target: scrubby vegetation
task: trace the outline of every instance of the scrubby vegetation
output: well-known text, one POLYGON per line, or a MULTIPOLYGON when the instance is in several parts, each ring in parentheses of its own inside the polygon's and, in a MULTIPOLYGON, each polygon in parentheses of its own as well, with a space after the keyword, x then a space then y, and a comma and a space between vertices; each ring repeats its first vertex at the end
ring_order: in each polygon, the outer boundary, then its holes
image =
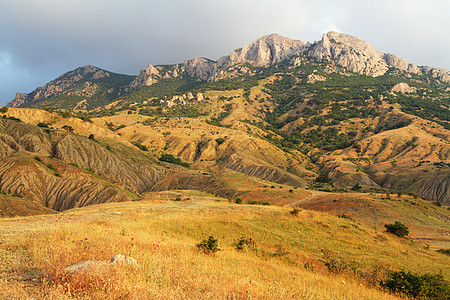
POLYGON ((419 299, 431 299, 442 300, 450 298, 450 287, 441 274, 435 274, 427 273, 421 274, 403 271, 399 271, 395 272, 391 272, 386 280, 381 282, 381 286, 393 292, 406 296, 410 296, 419 299))
POLYGON ((203 240, 197 244, 196 245, 196 246, 200 252, 207 254, 213 254, 221 250, 218 246, 218 240, 213 237, 214 236, 209 236, 208 238, 203 240))
POLYGON ((386 232, 394 234, 400 237, 404 237, 408 236, 409 232, 409 231, 408 227, 404 224, 400 222, 397 221, 393 224, 385 224, 386 232))
POLYGON ((180 158, 176 157, 171 154, 163 154, 158 160, 166 162, 179 165, 185 167, 190 167, 190 164, 182 161, 180 158))

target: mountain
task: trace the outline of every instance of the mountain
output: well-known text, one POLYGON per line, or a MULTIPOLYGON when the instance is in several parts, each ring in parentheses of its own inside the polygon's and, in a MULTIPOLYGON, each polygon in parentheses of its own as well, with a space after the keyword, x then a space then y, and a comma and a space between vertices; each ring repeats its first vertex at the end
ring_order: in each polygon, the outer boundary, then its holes
POLYGON ((443 69, 427 67, 418 67, 392 54, 380 52, 361 38, 335 32, 330 32, 323 35, 322 40, 316 43, 312 44, 286 38, 276 34, 267 35, 241 48, 234 50, 230 55, 222 57, 216 62, 203 58, 195 58, 173 66, 168 69, 163 67, 149 65, 139 73, 138 77, 130 85, 131 89, 152 85, 162 78, 176 78, 184 75, 202 81, 215 81, 230 76, 228 69, 233 66, 247 63, 259 67, 265 67, 288 59, 302 53, 318 60, 328 60, 353 72, 370 76, 378 76, 383 75, 392 67, 410 73, 422 75, 426 74, 443 82, 450 83, 450 73, 443 69))
POLYGON ((203 58, 196 58, 188 60, 181 64, 177 64, 168 68, 149 65, 145 68, 141 70, 137 78, 130 84, 130 88, 133 89, 151 85, 164 78, 176 78, 184 75, 192 78, 196 80, 207 81, 215 80, 225 77, 226 70, 235 65, 248 63, 252 65, 261 67, 280 62, 297 54, 302 51, 303 42, 283 37, 277 34, 272 34, 263 37, 241 48, 234 50, 230 55, 222 57, 216 62, 203 58))
POLYGON ((161 82, 184 78, 189 81, 200 82, 208 82, 237 77, 243 73, 253 74, 248 66, 261 67, 268 67, 286 61, 293 66, 300 63, 298 56, 302 55, 311 60, 322 61, 328 61, 345 68, 349 71, 374 77, 387 74, 391 68, 398 70, 406 74, 427 76, 445 83, 450 83, 450 73, 444 69, 429 67, 419 67, 392 54, 380 52, 361 38, 336 32, 330 32, 323 35, 322 40, 313 44, 290 39, 276 34, 271 34, 258 39, 243 47, 235 50, 229 55, 222 57, 215 62, 206 58, 193 58, 180 64, 159 66, 149 65, 140 71, 137 77, 112 73, 93 66, 80 67, 63 75, 28 94, 19 93, 7 106, 14 107, 44 107, 82 109, 92 109, 112 102, 116 99, 132 91, 161 82))
MULTIPOLYGON (((2 108, 4 127, 2 134, 3 158, 9 162, 3 174, 15 174, 17 160, 24 155, 31 159, 35 156, 52 165, 43 155, 62 161, 62 167, 72 170, 74 164, 84 170, 92 170, 95 175, 89 173, 83 178, 96 184, 95 190, 107 191, 112 187, 117 196, 106 198, 118 201, 132 195, 139 197, 147 192, 168 189, 196 189, 216 193, 225 197, 237 197, 252 201, 266 198, 268 202, 286 205, 296 201, 291 195, 284 193, 268 193, 256 187, 246 190, 235 181, 249 182, 247 178, 255 178, 270 187, 279 184, 301 189, 306 188, 336 193, 355 191, 382 193, 404 193, 449 205, 450 175, 450 101, 449 72, 441 69, 417 66, 393 55, 380 52, 361 38, 334 32, 323 34, 322 40, 311 44, 273 34, 265 36, 215 61, 197 57, 176 65, 148 66, 136 77, 112 73, 92 66, 81 67, 65 74, 27 95, 20 95, 8 106, 46 108, 46 110, 2 108), (169 160, 168 164, 158 161, 162 156, 169 160), (100 143, 88 139, 92 134, 100 143), (34 134, 16 135, 26 132, 25 128, 34 134)), ((45 176, 40 163, 30 159, 25 165, 30 168, 30 177, 20 174, 14 175, 17 180, 5 175, 0 181, 3 193, 18 195, 37 195, 37 191, 23 194, 20 188, 35 175, 62 187, 61 179, 45 176)), ((32 198, 48 208, 63 209, 91 202, 84 200, 47 200, 42 196, 32 198)), ((39 190, 42 184, 26 188, 31 191, 39 190)))
POLYGON ((64 108, 69 106, 75 109, 88 109, 104 104, 120 95, 122 87, 130 83, 136 77, 126 75, 118 74, 106 71, 90 65, 88 65, 66 73, 54 80, 28 94, 21 93, 17 93, 16 98, 6 105, 12 107, 19 107, 42 106, 57 108, 64 108))
POLYGON ((380 52, 361 38, 345 34, 334 32, 330 32, 323 35, 322 40, 314 44, 307 50, 307 54, 318 59, 332 61, 336 64, 356 73, 371 76, 380 76, 386 74, 391 67, 407 73, 418 74, 422 75, 426 74, 443 82, 450 83, 450 72, 443 69, 427 67, 419 67, 400 58, 392 54, 380 52))
MULTIPOLYGON (((15 196, 35 205, 35 209, 43 210, 47 208, 59 211, 98 203, 127 201, 136 198, 135 194, 139 194, 149 189, 152 185, 172 172, 169 168, 156 164, 156 158, 150 158, 135 150, 133 146, 108 140, 109 144, 72 133, 74 126, 79 134, 83 131, 82 126, 90 123, 78 120, 82 124, 77 126, 77 121, 71 118, 63 118, 57 114, 35 110, 29 112, 28 116, 35 122, 39 122, 39 126, 18 121, 18 118, 0 118, 0 191, 5 194, 15 196), (42 125, 45 120, 52 123, 52 128, 42 125)), ((96 129, 96 125, 89 125, 89 132, 96 132, 101 136, 102 129, 96 129)), ((15 110, 22 116, 22 110, 15 110)))

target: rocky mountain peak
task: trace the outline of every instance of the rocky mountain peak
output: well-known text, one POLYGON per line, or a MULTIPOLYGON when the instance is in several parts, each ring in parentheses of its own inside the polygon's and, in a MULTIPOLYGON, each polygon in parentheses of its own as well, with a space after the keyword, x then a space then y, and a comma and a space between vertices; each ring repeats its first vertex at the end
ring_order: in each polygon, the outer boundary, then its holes
POLYGON ((338 65, 342 66, 356 73, 372 76, 379 76, 385 74, 389 68, 383 59, 383 53, 377 50, 372 46, 361 38, 332 31, 323 35, 322 40, 312 46, 312 50, 310 50, 308 54, 320 60, 324 59, 333 61, 338 65))
POLYGON ((222 74, 226 69, 236 64, 247 63, 261 67, 280 62, 288 58, 301 52, 304 45, 302 41, 290 39, 277 34, 270 34, 260 38, 241 48, 236 49, 229 55, 221 57, 217 62, 204 58, 194 58, 173 66, 170 70, 160 70, 156 67, 150 65, 146 68, 141 70, 137 78, 130 84, 129 88, 134 89, 151 85, 157 82, 159 78, 174 78, 186 74, 190 77, 198 80, 207 81, 214 80, 218 74, 222 74))
POLYGON ((82 67, 77 68, 62 75, 43 86, 38 88, 29 94, 17 93, 15 99, 8 103, 8 106, 13 107, 23 107, 40 100, 51 97, 62 92, 69 87, 81 81, 92 80, 97 80, 103 78, 110 77, 111 73, 91 65, 87 65, 82 67))
POLYGON ((294 55, 299 53, 305 44, 301 41, 290 39, 277 34, 270 34, 258 39, 247 45, 234 51, 230 56, 223 58, 228 61, 228 66, 240 63, 250 63, 256 66, 265 66, 270 64, 277 63, 294 55))
POLYGON ((444 82, 450 83, 450 74, 447 70, 429 67, 419 67, 401 58, 389 53, 384 53, 376 49, 362 38, 332 31, 322 35, 322 40, 312 45, 306 54, 320 60, 326 60, 331 61, 340 66, 344 67, 353 72, 370 76, 379 76, 383 75, 392 67, 393 67, 405 72, 417 74, 426 74, 444 82))

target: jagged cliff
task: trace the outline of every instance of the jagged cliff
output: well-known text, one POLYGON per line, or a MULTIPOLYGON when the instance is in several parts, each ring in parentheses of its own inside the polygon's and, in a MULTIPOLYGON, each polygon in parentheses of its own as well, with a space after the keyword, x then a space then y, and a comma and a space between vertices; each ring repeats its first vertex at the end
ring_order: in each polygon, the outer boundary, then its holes
POLYGON ((169 68, 149 65, 141 70, 137 78, 129 85, 129 89, 136 89, 145 86, 149 86, 164 78, 174 78, 185 75, 203 81, 215 80, 226 77, 227 69, 235 65, 248 63, 255 66, 262 67, 275 64, 301 54, 320 60, 328 60, 353 72, 370 76, 378 76, 383 75, 392 67, 410 73, 428 75, 443 82, 450 83, 450 73, 444 69, 428 67, 419 67, 407 61, 392 54, 379 51, 361 38, 336 32, 330 32, 323 35, 322 40, 313 44, 306 44, 300 41, 291 39, 275 34, 264 36, 241 48, 235 50, 229 55, 222 57, 216 62, 203 58, 195 58, 173 66, 169 68))
POLYGON ((280 62, 301 52, 304 45, 303 42, 283 37, 277 34, 271 34, 258 39, 243 47, 235 50, 229 55, 222 57, 216 62, 203 58, 196 58, 188 60, 181 64, 177 64, 169 68, 165 67, 148 65, 147 67, 141 70, 138 76, 129 86, 132 90, 144 86, 148 86, 158 82, 159 79, 166 78, 175 78, 184 75, 200 80, 205 81, 214 80, 222 75, 228 68, 238 64, 248 63, 257 66, 266 66, 280 62))
POLYGON ((392 54, 379 51, 361 38, 342 33, 332 32, 323 35, 322 40, 312 45, 309 49, 305 51, 305 54, 320 60, 328 60, 353 72, 370 76, 378 76, 383 75, 392 67, 393 67, 405 72, 417 74, 426 74, 444 82, 450 83, 450 72, 443 69, 428 67, 419 67, 407 61, 392 54))

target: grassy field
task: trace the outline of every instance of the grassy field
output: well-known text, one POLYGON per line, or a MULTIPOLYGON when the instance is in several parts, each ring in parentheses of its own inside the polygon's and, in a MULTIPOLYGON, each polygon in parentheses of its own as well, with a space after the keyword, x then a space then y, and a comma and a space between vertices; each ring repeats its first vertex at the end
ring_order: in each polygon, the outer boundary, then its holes
MULTIPOLYGON (((397 299, 379 289, 378 282, 385 277, 389 270, 406 270, 435 273, 440 271, 448 281, 450 274, 450 258, 406 239, 402 239, 348 219, 335 217, 327 213, 302 210, 296 215, 290 214, 291 208, 231 204, 225 200, 202 193, 177 191, 182 201, 151 200, 97 205, 57 214, 0 219, 0 298, 6 299, 263 299, 397 299), (136 258, 139 268, 119 267, 87 275, 65 276, 62 270, 67 266, 87 260, 106 261, 118 253, 136 258), (195 245, 210 235, 217 239, 221 251, 209 255, 200 253, 195 245), (239 252, 234 245, 241 236, 255 242, 239 252)), ((145 199, 158 199, 156 192, 145 199)))

